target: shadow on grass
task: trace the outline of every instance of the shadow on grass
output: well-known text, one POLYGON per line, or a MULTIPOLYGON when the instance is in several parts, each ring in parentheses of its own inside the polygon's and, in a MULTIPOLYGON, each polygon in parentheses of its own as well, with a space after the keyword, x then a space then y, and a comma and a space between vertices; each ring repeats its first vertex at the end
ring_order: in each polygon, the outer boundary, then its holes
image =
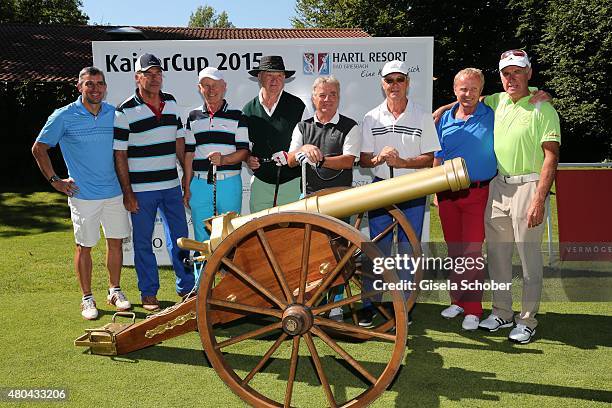
POLYGON ((194 366, 208 367, 212 367, 209 362, 203 350, 198 350, 166 346, 162 344, 153 346, 140 350, 132 352, 122 356, 112 357, 114 359, 121 361, 135 362, 136 363, 140 360, 155 361, 174 364, 182 364, 194 366))
MULTIPOLYGON (((538 325, 534 342, 558 342, 575 348, 587 350, 602 347, 612 347, 612 316, 581 314, 565 314, 550 312, 537 315, 538 325)), ((428 329, 443 332, 454 331, 465 337, 484 343, 483 345, 470 345, 463 343, 456 344, 456 348, 484 349, 509 353, 540 353, 540 351, 526 348, 507 341, 499 342, 500 338, 505 339, 510 330, 504 329, 491 333, 484 331, 463 331, 460 327, 460 318, 450 321, 439 317, 442 310, 445 306, 432 304, 417 304, 414 313, 416 323, 410 327, 410 334, 426 334, 421 330, 428 329)), ((488 317, 488 309, 483 315, 488 317)))
MULTIPOLYGON (((401 407, 439 407, 443 398, 455 401, 465 400, 500 401, 499 397, 493 393, 558 397, 585 401, 612 402, 612 392, 568 386, 504 380, 498 379, 495 372, 469 370, 457 367, 444 367, 444 360, 438 349, 457 349, 493 351, 517 357, 490 356, 492 365, 501 358, 517 358, 546 352, 533 347, 516 345, 505 340, 507 329, 494 333, 461 331, 457 321, 450 322, 438 317, 443 305, 419 304, 414 314, 415 322, 410 328, 409 354, 389 390, 399 393, 394 405, 401 407), (434 340, 426 333, 431 330, 442 332, 457 332, 475 343, 434 340)), ((601 346, 610 346, 611 317, 592 315, 569 315, 554 313, 541 314, 537 342, 554 341, 582 349, 594 349, 601 346)), ((343 402, 355 396, 355 388, 365 390, 367 385, 363 378, 337 356, 321 355, 322 364, 328 374, 336 401, 343 402)), ((120 357, 136 364, 139 360, 147 360, 206 367, 211 367, 203 351, 158 345, 120 357)), ((226 360, 235 371, 249 372, 260 361, 263 355, 245 354, 239 351, 225 354, 226 360)), ((265 318, 254 321, 242 321, 243 324, 228 324, 218 327, 217 336, 234 336, 269 323, 265 318)), ((316 387, 320 385, 310 358, 306 356, 300 356, 296 381, 316 387)), ((289 373, 289 358, 272 357, 261 371, 273 375, 280 381, 286 381, 289 373)), ((360 361, 369 372, 379 375, 385 367, 383 362, 360 361)), ((265 338, 271 345, 281 332, 277 331, 265 338)), ((377 341, 363 343, 375 351, 377 341)), ((269 397, 282 401, 282 394, 269 397)))
POLYGON ((3 231, 0 231, 0 238, 6 237, 23 236, 63 230, 67 228, 66 221, 70 216, 70 212, 68 208, 66 197, 59 194, 48 193, 40 196, 45 197, 48 201, 38 201, 33 197, 37 192, 24 192, 6 193, 0 194, 0 225, 3 225, 3 231))
POLYGON ((444 367, 443 357, 435 350, 441 347, 453 347, 453 343, 435 341, 424 335, 413 336, 410 342, 411 352, 407 359, 407 363, 398 376, 392 389, 398 392, 396 403, 397 407, 415 406, 429 408, 439 407, 443 398, 453 401, 460 401, 466 399, 488 401, 499 401, 500 397, 491 393, 524 394, 539 396, 559 397, 587 401, 612 402, 612 392, 575 387, 516 381, 500 380, 495 372, 488 372, 468 370, 456 367, 444 367), (405 390, 410 390, 410 397, 406 397, 405 390))

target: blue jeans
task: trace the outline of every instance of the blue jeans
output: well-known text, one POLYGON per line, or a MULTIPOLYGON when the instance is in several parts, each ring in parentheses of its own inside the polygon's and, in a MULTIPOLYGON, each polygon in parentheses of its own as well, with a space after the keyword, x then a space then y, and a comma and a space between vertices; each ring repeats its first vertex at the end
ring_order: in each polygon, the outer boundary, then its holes
MULTIPOLYGON (((421 237, 426 203, 426 197, 423 197, 397 204, 396 205, 403 213, 413 228, 418 240, 421 237)), ((372 239, 382 232, 387 227, 391 224, 393 220, 390 214, 384 209, 378 209, 368 212, 370 237, 372 239)), ((398 227, 398 254, 412 254, 412 248, 404 231, 398 227)), ((390 256, 393 242, 393 233, 390 231, 381 238, 377 243, 384 256, 390 256)), ((397 271, 400 280, 412 280, 413 276, 410 269, 403 269, 397 271)), ((364 290, 368 291, 373 290, 371 279, 363 279, 364 290)), ((363 300, 364 307, 371 307, 371 299, 367 298, 363 300)), ((406 291, 403 295, 407 298, 410 294, 406 291)), ((381 181, 381 178, 375 178, 373 182, 381 181)))
POLYGON ((156 258, 153 252, 152 241, 157 211, 159 208, 166 237, 166 245, 176 276, 176 291, 180 294, 187 294, 194 287, 194 276, 191 270, 184 265, 183 260, 189 256, 189 252, 178 247, 175 241, 181 237, 188 237, 188 230, 183 202, 181 189, 177 186, 175 188, 153 191, 135 193, 139 207, 139 211, 131 214, 133 230, 134 260, 138 281, 138 287, 142 296, 155 296, 159 289, 159 276, 156 258))

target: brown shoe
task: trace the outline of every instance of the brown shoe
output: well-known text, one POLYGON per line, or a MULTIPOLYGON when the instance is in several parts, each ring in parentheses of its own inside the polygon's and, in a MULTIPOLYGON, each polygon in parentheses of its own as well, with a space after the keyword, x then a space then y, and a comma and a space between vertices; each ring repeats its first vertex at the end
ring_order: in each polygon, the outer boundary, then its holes
POLYGON ((142 299, 142 307, 146 310, 151 311, 155 311, 160 309, 160 304, 156 297, 157 296, 143 296, 142 299))

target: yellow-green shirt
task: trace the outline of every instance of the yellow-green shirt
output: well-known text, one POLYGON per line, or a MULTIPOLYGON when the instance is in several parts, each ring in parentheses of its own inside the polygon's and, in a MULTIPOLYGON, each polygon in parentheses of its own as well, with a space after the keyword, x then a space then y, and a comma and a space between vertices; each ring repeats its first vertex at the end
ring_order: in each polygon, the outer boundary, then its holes
POLYGON ((494 149, 497 159, 499 173, 506 176, 522 175, 532 173, 540 173, 544 159, 544 154, 541 146, 543 142, 551 141, 561 143, 561 136, 559 118, 557 113, 550 103, 546 102, 535 105, 528 102, 531 94, 514 103, 506 92, 486 96, 484 102, 495 111, 494 140, 494 149))

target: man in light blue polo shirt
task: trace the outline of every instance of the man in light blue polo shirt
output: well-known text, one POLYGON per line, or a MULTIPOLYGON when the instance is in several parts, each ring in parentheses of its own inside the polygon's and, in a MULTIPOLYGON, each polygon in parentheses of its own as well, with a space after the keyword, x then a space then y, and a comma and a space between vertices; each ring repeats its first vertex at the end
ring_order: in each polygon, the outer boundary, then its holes
POLYGON ((80 312, 84 318, 90 320, 97 318, 98 313, 91 289, 92 266, 91 249, 100 239, 99 227, 101 223, 107 243, 106 261, 109 274, 109 293, 106 300, 118 310, 127 310, 132 307, 120 287, 120 276, 123 259, 122 240, 130 235, 128 214, 124 207, 121 189, 114 169, 113 156, 113 137, 114 107, 104 102, 107 85, 102 71, 94 67, 86 67, 80 71, 77 87, 81 95, 76 101, 55 111, 48 119, 32 147, 32 152, 42 173, 56 190, 67 195, 73 224, 76 244, 75 259, 76 272, 83 295, 80 312), (69 173, 68 178, 63 179, 57 176, 47 151, 59 143, 69 173))
MULTIPOLYGON (((494 111, 479 100, 484 84, 484 77, 480 69, 467 68, 458 72, 454 79, 453 89, 458 102, 443 115, 437 126, 441 150, 435 153, 434 166, 442 165, 445 161, 460 157, 464 158, 471 181, 470 189, 453 192, 449 191, 437 194, 440 219, 449 255, 456 259, 470 260, 471 267, 463 267, 448 271, 451 282, 455 283, 457 288, 462 288, 464 283, 481 282, 484 277, 483 267, 478 267, 477 259, 482 256, 482 246, 485 236, 484 217, 489 191, 489 182, 497 172, 497 164, 494 152, 494 111)), ((450 290, 451 305, 442 311, 441 316, 450 319, 464 313, 463 330, 476 330, 482 315, 482 290, 450 290)))

